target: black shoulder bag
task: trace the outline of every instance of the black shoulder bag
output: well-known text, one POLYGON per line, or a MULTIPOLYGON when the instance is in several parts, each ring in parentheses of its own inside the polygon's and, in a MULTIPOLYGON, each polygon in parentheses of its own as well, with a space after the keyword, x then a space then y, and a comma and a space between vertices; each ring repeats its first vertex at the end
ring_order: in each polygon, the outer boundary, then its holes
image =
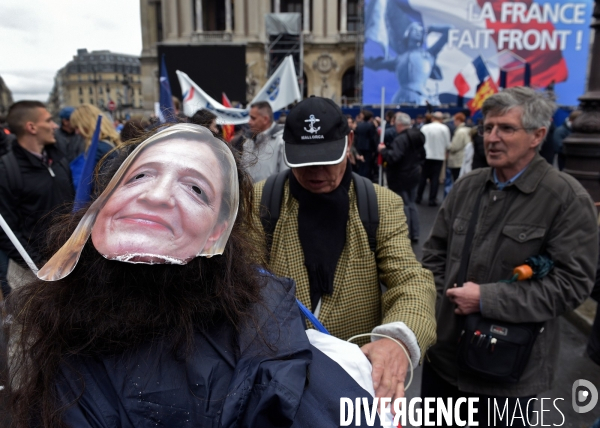
MULTIPOLYGON (((462 329, 459 339, 457 358, 460 370, 485 380, 504 383, 518 383, 529 360, 536 338, 543 329, 543 322, 529 323, 513 323, 485 318, 478 312, 463 317, 462 329)), ((479 210, 479 206, 484 192, 482 191, 477 198, 469 224, 463 249, 456 283, 458 287, 462 287, 465 282, 473 238, 479 210)))

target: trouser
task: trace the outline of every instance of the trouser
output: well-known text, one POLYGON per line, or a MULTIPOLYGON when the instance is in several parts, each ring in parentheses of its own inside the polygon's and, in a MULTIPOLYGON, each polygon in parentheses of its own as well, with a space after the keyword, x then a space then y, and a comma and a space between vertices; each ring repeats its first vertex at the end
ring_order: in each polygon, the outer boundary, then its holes
POLYGON ((358 174, 371 180, 372 178, 372 154, 370 150, 358 150, 359 154, 364 157, 364 162, 360 162, 358 165, 358 174))
POLYGON ((420 233, 419 217, 416 204, 416 200, 418 184, 416 184, 412 189, 408 190, 402 190, 398 192, 399 196, 403 199, 405 215, 406 215, 409 234, 410 239, 414 241, 419 239, 420 233))
MULTIPOLYGON (((461 391, 455 386, 447 382, 438 375, 426 360, 423 366, 421 392, 421 398, 429 397, 444 398, 442 399, 452 398, 454 403, 458 397, 479 397, 479 401, 473 406, 478 410, 474 415, 474 420, 478 422, 480 428, 489 427, 530 427, 528 420, 534 425, 540 424, 538 419, 536 422, 536 417, 533 412, 534 406, 534 401, 528 406, 528 401, 536 396, 516 397, 505 397, 477 394, 461 391), (507 410, 501 418, 494 408, 494 402, 498 405, 501 412, 506 402, 507 404, 507 410), (518 402, 524 419, 512 417, 518 402)), ((464 422, 468 420, 468 407, 465 405, 461 405, 461 418, 464 422)), ((448 427, 442 419, 442 424, 436 426, 441 427, 448 427)), ((521 415, 517 409, 517 415, 521 415)))
POLYGON ((558 167, 560 171, 563 171, 565 166, 566 160, 566 156, 562 153, 558 153, 557 161, 558 163, 558 167))
POLYGON ((459 177, 460 172, 461 168, 449 168, 451 172, 452 177, 454 182, 456 182, 456 181, 459 177))
POLYGON ((439 179, 444 160, 436 160, 426 159, 422 169, 417 195, 417 202, 421 201, 428 178, 430 182, 429 203, 435 203, 436 201, 439 184, 439 179))

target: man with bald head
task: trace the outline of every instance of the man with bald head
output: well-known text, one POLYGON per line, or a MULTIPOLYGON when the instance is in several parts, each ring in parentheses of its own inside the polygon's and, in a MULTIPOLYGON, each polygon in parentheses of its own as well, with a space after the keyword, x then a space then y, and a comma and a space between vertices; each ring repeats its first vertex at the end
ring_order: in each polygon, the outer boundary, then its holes
MULTIPOLYGON (((16 136, 9 153, 0 159, 0 213, 38 267, 44 261, 40 251, 47 228, 53 214, 60 212, 58 208, 72 203, 74 197, 69 166, 62 152, 56 148, 55 132, 58 127, 53 121, 51 115, 42 103, 37 101, 20 101, 11 105, 7 118, 7 122, 10 129, 16 136)), ((5 233, 0 231, 0 249, 7 253, 11 259, 22 265, 26 264, 5 233)))
POLYGON ((249 124, 252 134, 252 138, 245 141, 243 145, 243 158, 247 166, 247 169, 254 182, 258 182, 272 175, 287 169, 284 159, 283 132, 283 126, 274 122, 272 109, 269 103, 265 101, 261 101, 251 105, 249 116, 249 124))

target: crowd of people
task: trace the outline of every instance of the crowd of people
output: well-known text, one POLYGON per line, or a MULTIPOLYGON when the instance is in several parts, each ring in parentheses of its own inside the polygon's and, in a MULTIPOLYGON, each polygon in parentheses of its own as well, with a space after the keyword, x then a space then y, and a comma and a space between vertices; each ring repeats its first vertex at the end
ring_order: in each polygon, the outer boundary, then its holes
MULTIPOLYGON (((487 427, 489 397, 506 401, 532 415, 528 401, 551 388, 557 367, 558 317, 582 303, 591 294, 598 265, 598 214, 588 193, 576 180, 559 170, 565 164, 560 147, 578 113, 551 132, 555 104, 542 93, 518 86, 491 96, 484 102, 481 121, 475 125, 463 111, 450 118, 440 111, 414 118, 399 110, 386 113, 386 130, 368 109, 353 120, 330 99, 309 96, 276 122, 268 101, 249 105, 249 125, 225 141, 212 111, 200 110, 189 119, 174 111, 174 123, 114 122, 92 105, 62 109, 58 126, 42 103, 22 100, 12 105, 6 118, 8 133, 0 132, 0 213, 15 236, 0 232, 0 276, 10 330, 9 392, 11 418, 15 427, 247 426, 252 427, 339 426, 341 398, 403 398, 412 368, 422 365, 421 397, 480 397, 475 420, 487 427), (80 209, 73 209, 75 194, 85 176, 80 173, 91 155, 96 168, 90 196, 80 209), (440 207, 430 236, 420 235, 418 206, 428 185, 428 206, 440 207), (96 153, 89 153, 98 117, 102 116, 96 153), (388 185, 375 185, 379 155, 388 185), (513 328, 532 330, 529 340, 513 339, 513 328), (452 184, 443 200, 439 200, 439 183, 447 178, 452 184), (423 256, 419 262, 411 245, 424 239, 423 256), (551 144, 553 156, 541 157, 551 144)), ((590 355, 597 360, 599 337, 590 343, 590 355)), ((378 414, 381 422, 393 416, 389 409, 378 414)), ((356 418, 356 426, 367 426, 365 416, 356 418)))

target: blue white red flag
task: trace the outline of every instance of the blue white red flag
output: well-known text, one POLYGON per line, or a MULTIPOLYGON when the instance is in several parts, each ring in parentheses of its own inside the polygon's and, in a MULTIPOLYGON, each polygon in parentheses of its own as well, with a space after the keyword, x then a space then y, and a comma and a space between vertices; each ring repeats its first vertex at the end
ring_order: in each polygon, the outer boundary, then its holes
POLYGON ((454 82, 459 96, 465 96, 472 88, 476 88, 486 80, 490 75, 486 65, 481 56, 477 56, 473 62, 459 72, 456 76, 454 82))

